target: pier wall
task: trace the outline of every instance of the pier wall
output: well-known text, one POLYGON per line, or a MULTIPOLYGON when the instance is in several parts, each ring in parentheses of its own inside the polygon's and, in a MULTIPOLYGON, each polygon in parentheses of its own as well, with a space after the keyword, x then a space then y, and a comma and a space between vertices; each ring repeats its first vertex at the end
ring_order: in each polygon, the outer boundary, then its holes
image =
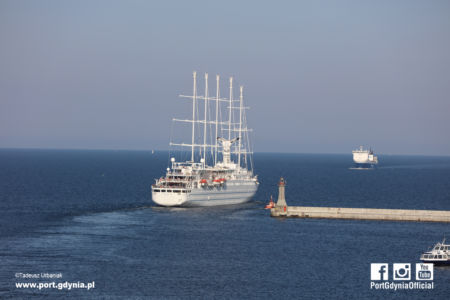
POLYGON ((320 207, 289 206, 277 207, 271 209, 271 217, 288 217, 311 218, 351 219, 362 220, 383 220, 406 221, 442 222, 450 222, 450 211, 426 210, 385 209, 357 208, 320 207))

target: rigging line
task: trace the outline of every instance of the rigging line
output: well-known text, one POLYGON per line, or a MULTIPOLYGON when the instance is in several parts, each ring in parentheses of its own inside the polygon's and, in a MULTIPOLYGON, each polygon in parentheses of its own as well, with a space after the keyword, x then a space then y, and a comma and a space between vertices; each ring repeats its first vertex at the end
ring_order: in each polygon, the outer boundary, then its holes
MULTIPOLYGON (((244 133, 246 137, 246 146, 249 152, 251 152, 253 151, 250 142, 250 133, 248 132, 244 132, 244 133)), ((250 159, 250 165, 253 165, 252 164, 252 154, 249 154, 247 158, 247 153, 245 158, 246 160, 247 166, 248 168, 248 163, 247 159, 250 159)), ((244 114, 243 118, 246 125, 248 124, 247 121, 247 117, 245 111, 244 114)), ((252 169, 252 167, 250 166, 251 171, 252 169)))
MULTIPOLYGON (((215 145, 214 135, 216 134, 214 133, 215 127, 215 101, 215 97, 211 97, 210 105, 209 105, 208 109, 208 113, 211 121, 209 125, 209 142, 207 142, 211 145, 215 145)), ((211 147, 210 150, 210 154, 209 154, 211 165, 214 166, 215 160, 214 155, 216 148, 217 147, 211 147)))
MULTIPOLYGON (((250 139, 249 135, 251 134, 248 131, 247 133, 247 139, 248 143, 249 151, 253 153, 254 146, 253 142, 254 143, 253 139, 250 139)), ((250 164, 250 168, 252 171, 253 173, 254 167, 254 163, 253 154, 250 154, 249 156, 250 164)))
MULTIPOLYGON (((253 151, 251 146, 250 143, 249 137, 250 133, 248 132, 243 133, 245 134, 246 138, 246 146, 249 152, 251 152, 253 151)), ((247 155, 246 153, 245 158, 246 164, 246 168, 248 168, 248 161, 249 157, 251 160, 251 155, 253 154, 247 155)), ((247 122, 245 115, 244 114, 245 122, 247 122)), ((251 170, 251 167, 250 168, 251 170)))

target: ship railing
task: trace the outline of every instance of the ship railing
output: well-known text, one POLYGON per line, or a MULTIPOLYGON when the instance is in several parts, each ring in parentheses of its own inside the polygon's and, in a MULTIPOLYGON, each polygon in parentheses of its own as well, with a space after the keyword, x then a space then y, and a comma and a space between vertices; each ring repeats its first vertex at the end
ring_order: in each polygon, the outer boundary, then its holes
POLYGON ((202 163, 188 162, 173 162, 173 166, 174 168, 191 167, 202 167, 203 165, 202 163))

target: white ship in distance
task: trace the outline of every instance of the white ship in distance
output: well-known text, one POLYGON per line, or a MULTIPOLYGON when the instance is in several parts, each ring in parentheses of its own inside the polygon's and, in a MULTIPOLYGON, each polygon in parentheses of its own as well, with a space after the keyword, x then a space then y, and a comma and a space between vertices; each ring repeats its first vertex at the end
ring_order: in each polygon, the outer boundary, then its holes
POLYGON ((253 154, 250 148, 249 129, 246 123, 246 108, 243 101, 243 87, 241 86, 238 100, 233 98, 233 78, 229 78, 229 97, 223 99, 220 95, 220 76, 216 75, 216 92, 213 97, 209 97, 208 74, 205 74, 204 89, 204 95, 197 95, 197 73, 193 71, 193 96, 179 95, 181 97, 192 101, 192 119, 172 119, 176 124, 187 125, 191 132, 190 141, 184 142, 171 140, 170 166, 164 176, 156 180, 152 187, 152 200, 157 204, 163 206, 208 206, 237 204, 249 201, 255 194, 259 184, 257 176, 253 174, 253 154), (184 160, 178 162, 172 154, 185 155, 184 160))
POLYGON ((373 150, 371 149, 367 150, 362 147, 364 146, 360 146, 359 149, 353 150, 352 152, 353 156, 353 160, 355 164, 355 168, 372 168, 376 165, 378 164, 378 157, 374 155, 373 150))

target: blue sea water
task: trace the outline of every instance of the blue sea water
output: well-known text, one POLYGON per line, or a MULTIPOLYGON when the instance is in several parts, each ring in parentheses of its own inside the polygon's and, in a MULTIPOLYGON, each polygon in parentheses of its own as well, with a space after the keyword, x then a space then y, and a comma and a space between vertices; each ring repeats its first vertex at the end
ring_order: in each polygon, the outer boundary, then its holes
POLYGON ((162 175, 168 164, 168 152, 122 151, 23 150, 4 149, 0 151, 0 298, 26 299, 33 298, 155 299, 216 298, 236 299, 257 298, 279 299, 294 298, 447 298, 450 293, 450 267, 435 267, 434 290, 409 290, 387 291, 370 289, 370 263, 412 263, 417 264, 420 253, 450 234, 450 225, 442 223, 367 221, 317 219, 277 219, 269 217, 269 212, 263 208, 272 193, 276 199, 278 178, 283 175, 287 181, 286 196, 288 204, 293 205, 450 210, 450 157, 400 156, 379 155, 380 165, 377 170, 350 170, 352 163, 351 155, 277 154, 261 153, 255 155, 255 169, 261 184, 253 201, 244 205, 212 208, 161 208, 151 203, 150 184, 162 175), (16 289, 16 282, 43 282, 96 282, 92 290, 16 289), (17 273, 62 273, 62 279, 23 279, 15 277, 17 273))

